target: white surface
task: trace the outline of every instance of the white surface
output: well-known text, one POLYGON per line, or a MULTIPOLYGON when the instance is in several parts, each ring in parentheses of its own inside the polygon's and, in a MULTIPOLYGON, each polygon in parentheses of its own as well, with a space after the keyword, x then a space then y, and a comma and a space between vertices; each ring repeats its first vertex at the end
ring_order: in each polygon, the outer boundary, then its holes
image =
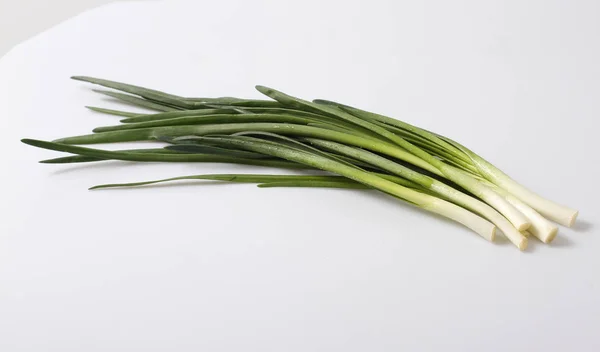
POLYGON ((498 1, 336 2, 221 1, 130 3, 112 5, 78 16, 18 47, 0 60, 0 95, 2 99, 2 174, 0 213, 0 351, 394 351, 402 350, 591 351, 600 350, 599 257, 597 187, 592 185, 600 178, 597 160, 600 81, 597 2, 498 1), (262 170, 213 164, 173 165, 110 162, 83 166, 39 165, 36 160, 60 155, 19 144, 20 137, 49 139, 88 132, 92 127, 116 123, 117 119, 84 110, 83 105, 118 106, 92 93, 89 86, 67 79, 76 73, 135 83, 189 96, 260 96, 252 89, 255 84, 268 85, 305 98, 330 98, 389 114, 461 140, 535 191, 582 211, 575 229, 563 229, 551 247, 532 240, 528 251, 522 254, 506 241, 491 245, 458 225, 436 218, 382 195, 368 192, 300 189, 258 189, 251 185, 203 185, 89 192, 85 188, 98 183, 139 180, 194 173, 262 170))
POLYGON ((71 17, 83 11, 100 5, 119 0, 54 0, 50 1, 46 0, 0 0, 0 57, 2 56, 14 46, 26 39, 71 17))

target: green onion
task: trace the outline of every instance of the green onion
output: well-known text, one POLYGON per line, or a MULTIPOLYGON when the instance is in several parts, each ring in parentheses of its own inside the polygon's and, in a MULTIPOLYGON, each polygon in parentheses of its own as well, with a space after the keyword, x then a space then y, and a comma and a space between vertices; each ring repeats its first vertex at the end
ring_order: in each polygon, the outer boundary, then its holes
POLYGON ((191 116, 217 115, 218 114, 233 114, 237 112, 232 109, 224 109, 215 109, 193 110, 181 110, 164 112, 152 114, 135 115, 125 119, 123 119, 119 122, 126 123, 137 123, 172 119, 191 116))
POLYGON ((160 127, 108 132, 62 138, 54 141, 63 144, 87 144, 108 143, 141 141, 154 140, 161 136, 176 136, 226 134, 230 134, 248 131, 259 131, 298 136, 321 138, 360 147, 391 156, 415 165, 433 173, 440 174, 437 169, 421 159, 403 149, 397 148, 388 142, 358 136, 347 133, 308 126, 292 124, 266 123, 232 123, 228 124, 197 125, 160 127))
POLYGON ((173 107, 157 103, 139 98, 126 94, 115 92, 103 90, 94 90, 95 92, 106 95, 113 98, 135 105, 137 105, 151 110, 162 111, 174 111, 179 109, 173 107))
POLYGON ((113 126, 99 127, 95 128, 92 132, 103 132, 127 130, 154 127, 189 125, 214 124, 219 123, 234 123, 238 122, 242 123, 257 122, 276 122, 283 123, 306 124, 311 123, 310 119, 299 117, 285 115, 267 114, 214 114, 216 115, 193 116, 182 117, 164 120, 152 121, 126 124, 113 126))
MULTIPOLYGON (((278 175, 256 174, 211 174, 207 175, 196 175, 176 177, 169 178, 150 181, 116 184, 97 185, 89 189, 97 189, 121 187, 131 187, 151 185, 161 183, 186 180, 201 180, 222 181, 242 183, 256 183, 260 184, 273 183, 281 183, 285 182, 296 183, 312 182, 316 181, 320 182, 341 183, 350 184, 356 186, 360 184, 341 176, 300 175, 278 175)), ((369 188, 365 186, 363 188, 369 188)))
POLYGON ((183 103, 183 98, 178 96, 169 94, 146 88, 122 83, 118 82, 84 76, 73 76, 72 79, 91 83, 118 90, 135 95, 139 95, 140 97, 148 100, 152 100, 166 104, 183 107, 184 108, 192 105, 183 103))
POLYGON ((115 160, 132 161, 155 162, 205 162, 228 163, 273 167, 294 168, 302 168, 295 164, 284 161, 242 158, 230 157, 222 155, 181 153, 148 153, 101 150, 38 140, 28 139, 23 139, 22 142, 29 145, 45 149, 65 152, 77 154, 82 156, 98 158, 102 160, 115 160))
POLYGON ((324 181, 282 181, 278 182, 274 182, 262 183, 258 184, 258 187, 263 188, 293 188, 297 187, 318 188, 327 188, 350 189, 368 189, 369 187, 359 183, 342 182, 324 181))
POLYGON ((509 192, 538 211, 544 216, 562 225, 570 227, 574 224, 578 215, 578 211, 551 201, 544 198, 527 189, 512 179, 507 175, 493 165, 470 150, 456 142, 452 141, 456 145, 469 156, 482 175, 493 183, 509 192))
POLYGON ((399 130, 409 131, 426 139, 436 144, 462 161, 467 162, 471 162, 483 176, 495 184, 513 194, 547 217, 565 226, 572 226, 578 214, 577 211, 545 199, 530 191, 513 180, 493 165, 472 151, 458 143, 446 137, 440 136, 430 132, 395 119, 333 102, 322 100, 316 100, 323 104, 338 106, 341 110, 347 111, 357 116, 361 116, 394 126, 399 130))
POLYGON ((213 180, 256 183, 262 188, 307 187, 357 189, 374 189, 463 224, 489 240, 494 240, 496 226, 522 251, 527 245, 527 236, 531 235, 546 243, 552 242, 559 229, 545 218, 571 227, 578 212, 545 199, 528 190, 468 148, 451 139, 396 119, 335 102, 319 99, 310 101, 297 98, 271 88, 256 86, 257 90, 273 100, 246 99, 233 97, 190 98, 114 81, 76 75, 74 79, 100 85, 115 91, 97 90, 97 92, 136 106, 159 112, 146 114, 89 106, 92 111, 124 117, 119 125, 98 127, 89 134, 61 138, 52 142, 24 138, 23 143, 42 148, 74 154, 41 161, 54 164, 92 162, 115 160, 146 162, 224 162, 269 167, 314 169, 328 172, 334 175, 202 175, 182 176, 159 180, 96 186, 92 188, 130 187, 185 180, 213 180), (136 141, 154 141, 168 143, 164 148, 116 150, 106 150, 76 146, 82 144, 117 143, 136 141))
MULTIPOLYGON (((307 187, 309 183, 316 187, 316 182, 321 182, 328 184, 322 187, 333 188, 354 188, 369 189, 370 187, 361 184, 347 178, 341 176, 321 175, 283 175, 261 174, 207 174, 205 175, 196 175, 175 177, 150 181, 115 184, 107 184, 94 186, 89 189, 95 189, 144 186, 168 182, 187 180, 204 180, 223 181, 241 183, 258 183, 259 187, 290 187, 307 187), (337 184, 340 187, 333 187, 337 184)), ((389 175, 376 173, 377 176, 424 193, 428 193, 422 189, 418 185, 404 179, 389 175)))
POLYGON ((100 108, 101 107, 86 106, 86 108, 96 112, 112 115, 125 117, 130 118, 136 118, 141 116, 145 116, 145 114, 135 113, 110 109, 100 108))

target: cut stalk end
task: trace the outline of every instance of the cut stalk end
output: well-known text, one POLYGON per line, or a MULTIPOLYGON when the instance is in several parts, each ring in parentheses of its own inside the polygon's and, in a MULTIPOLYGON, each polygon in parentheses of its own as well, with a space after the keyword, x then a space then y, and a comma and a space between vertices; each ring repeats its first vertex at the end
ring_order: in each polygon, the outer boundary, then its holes
POLYGON ((571 227, 575 224, 577 217, 579 213, 579 211, 574 211, 568 218, 567 216, 566 222, 566 226, 571 227))
POLYGON ((519 232, 522 232, 527 230, 531 227, 531 223, 529 222, 524 222, 516 225, 515 226, 519 232))
POLYGON ((544 226, 532 226, 529 230, 524 233, 529 233, 533 235, 537 238, 542 242, 547 244, 553 241, 557 235, 559 228, 549 222, 545 222, 544 226))
POLYGON ((491 242, 495 242, 496 238, 497 231, 497 227, 494 226, 491 231, 488 240, 491 242))
POLYGON ((546 234, 547 235, 543 238, 539 238, 545 243, 548 244, 552 242, 554 240, 558 233, 558 227, 555 227, 553 230, 546 234))
POLYGON ((528 244, 528 241, 527 237, 522 236, 524 237, 518 242, 517 246, 519 249, 519 250, 523 251, 527 248, 528 244))

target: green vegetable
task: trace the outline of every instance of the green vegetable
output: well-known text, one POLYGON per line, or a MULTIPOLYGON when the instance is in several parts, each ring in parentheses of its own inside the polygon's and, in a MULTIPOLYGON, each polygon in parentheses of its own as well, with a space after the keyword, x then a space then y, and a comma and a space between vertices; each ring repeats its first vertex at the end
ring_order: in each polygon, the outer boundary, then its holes
POLYGON ((159 112, 146 114, 95 107, 88 107, 93 111, 124 117, 119 125, 98 127, 91 134, 67 137, 51 142, 24 138, 24 143, 41 148, 70 153, 74 155, 41 161, 54 164, 122 160, 144 162, 224 162, 268 167, 299 168, 326 171, 328 175, 295 175, 227 174, 183 176, 151 181, 96 186, 91 189, 140 186, 183 180, 213 180, 256 183, 262 188, 307 187, 357 189, 374 189, 426 210, 454 220, 470 228, 488 240, 493 240, 497 226, 521 251, 526 248, 529 233, 547 244, 555 238, 558 228, 544 217, 571 227, 578 212, 547 200, 524 188, 474 152, 454 140, 396 119, 327 100, 303 100, 265 86, 256 86, 257 90, 273 100, 242 99, 234 97, 190 98, 133 85, 91 77, 75 76, 74 79, 100 85, 117 91, 98 90, 97 92, 140 107, 159 112), (132 142, 153 141, 167 143, 164 148, 113 150, 106 150, 76 146, 82 144, 132 142))

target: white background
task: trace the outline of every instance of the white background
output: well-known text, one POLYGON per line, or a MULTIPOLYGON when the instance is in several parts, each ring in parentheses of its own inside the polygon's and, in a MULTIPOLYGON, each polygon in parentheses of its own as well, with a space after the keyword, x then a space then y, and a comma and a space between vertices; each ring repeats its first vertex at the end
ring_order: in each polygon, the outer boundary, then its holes
MULTIPOLYGON (((103 4, 107 4, 118 0, 7 0, 0 0, 0 56, 4 55, 11 48, 24 40, 73 16, 83 11, 103 4)), ((140 1, 154 1, 152 0, 137 0, 140 1)))
POLYGON ((24 43, 0 60, 1 139, 0 230, 0 351, 396 351, 400 350, 593 351, 600 350, 599 255, 597 164, 600 80, 599 3, 595 1, 300 1, 180 1, 113 4, 78 16, 24 43), (89 192, 86 187, 100 183, 133 181, 188 174, 227 172, 276 172, 257 168, 211 164, 166 165, 112 162, 75 166, 41 165, 35 161, 60 155, 19 144, 22 137, 45 139, 87 133, 95 126, 115 124, 119 119, 86 111, 83 105, 120 106, 91 92, 89 86, 67 79, 72 75, 90 75, 134 83, 188 96, 261 96, 252 89, 255 84, 271 86, 304 98, 326 98, 389 114, 462 141, 533 190, 582 211, 576 227, 563 229, 550 247, 532 240, 527 252, 520 252, 505 239, 491 245, 462 227, 373 192, 363 191, 297 189, 259 189, 251 185, 186 184, 178 186, 89 192))

